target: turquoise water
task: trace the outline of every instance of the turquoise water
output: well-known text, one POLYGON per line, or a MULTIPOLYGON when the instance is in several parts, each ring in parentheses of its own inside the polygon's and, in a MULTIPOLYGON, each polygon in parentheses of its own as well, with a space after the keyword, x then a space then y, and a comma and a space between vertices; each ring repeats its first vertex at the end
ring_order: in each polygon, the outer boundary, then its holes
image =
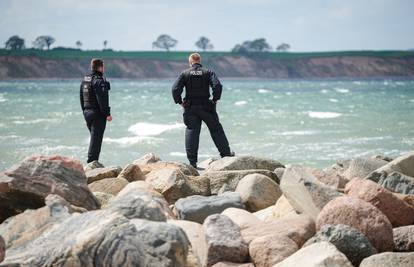
MULTIPOLYGON (((234 151, 239 155, 248 154, 274 158, 286 163, 298 163, 320 167, 330 166, 337 159, 381 153, 393 156, 414 149, 414 81, 400 80, 350 81, 282 81, 260 80, 223 80, 224 87, 223 98, 218 107, 222 122, 234 151)), ((4 169, 27 156, 34 154, 60 154, 77 158, 85 161, 88 143, 88 133, 80 109, 78 96, 79 80, 64 81, 36 81, 0 82, 0 169, 4 169)), ((162 159, 186 162, 184 151, 184 129, 181 108, 173 103, 170 92, 171 80, 111 80, 111 103, 114 120, 107 125, 101 158, 102 163, 109 165, 123 165, 149 152, 157 153, 162 159)), ((203 126, 200 149, 200 159, 218 155, 207 129, 203 126)))

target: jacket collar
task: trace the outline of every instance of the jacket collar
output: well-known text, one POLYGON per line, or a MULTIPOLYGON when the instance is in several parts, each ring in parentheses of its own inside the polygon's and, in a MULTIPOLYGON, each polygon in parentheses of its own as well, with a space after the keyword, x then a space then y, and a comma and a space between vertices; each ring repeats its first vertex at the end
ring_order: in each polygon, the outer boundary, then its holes
POLYGON ((201 67, 203 66, 199 63, 195 63, 190 66, 193 68, 201 67))
POLYGON ((103 75, 103 73, 98 71, 92 71, 92 74, 97 76, 102 77, 103 75))

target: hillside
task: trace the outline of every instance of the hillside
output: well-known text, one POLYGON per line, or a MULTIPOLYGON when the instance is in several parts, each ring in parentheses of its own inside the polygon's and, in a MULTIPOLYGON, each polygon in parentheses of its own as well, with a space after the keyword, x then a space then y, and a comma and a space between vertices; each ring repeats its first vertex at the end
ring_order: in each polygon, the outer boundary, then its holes
MULTIPOLYGON (((224 52, 208 52, 202 53, 204 65, 215 70, 221 77, 249 77, 282 79, 287 78, 352 78, 405 77, 409 78, 414 77, 414 52, 404 51, 344 51, 342 52, 286 53, 256 53, 247 55, 224 52)), ((105 59, 107 64, 107 75, 114 78, 166 78, 175 77, 183 69, 187 67, 186 59, 190 52, 165 52, 149 51, 133 52, 58 50, 43 51, 35 50, 26 50, 18 51, 0 50, 0 79, 41 78, 77 78, 88 71, 89 62, 92 57, 100 57, 105 59)))

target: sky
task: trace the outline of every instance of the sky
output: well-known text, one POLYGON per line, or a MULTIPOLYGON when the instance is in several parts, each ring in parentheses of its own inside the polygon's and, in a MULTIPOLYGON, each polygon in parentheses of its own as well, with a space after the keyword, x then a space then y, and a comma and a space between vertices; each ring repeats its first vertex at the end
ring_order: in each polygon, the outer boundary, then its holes
POLYGON ((175 50, 196 50, 194 43, 201 36, 207 36, 212 42, 216 51, 230 50, 237 43, 258 38, 265 38, 273 48, 283 42, 289 43, 294 51, 376 50, 404 50, 414 48, 414 0, 207 0, 203 1, 177 0, 76 0, 0 0, 0 44, 4 44, 9 37, 16 34, 25 39, 28 47, 32 46, 32 42, 38 35, 52 35, 56 40, 55 46, 75 47, 77 39, 83 43, 82 49, 103 49, 103 40, 108 40, 108 47, 118 50, 151 50, 153 41, 161 34, 168 34, 179 41, 175 50))

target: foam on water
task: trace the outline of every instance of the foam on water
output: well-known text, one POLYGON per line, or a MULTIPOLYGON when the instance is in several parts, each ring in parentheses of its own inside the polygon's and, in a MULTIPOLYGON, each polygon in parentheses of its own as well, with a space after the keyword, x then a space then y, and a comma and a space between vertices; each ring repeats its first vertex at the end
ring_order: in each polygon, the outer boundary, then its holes
POLYGON ((0 93, 0 104, 2 102, 6 102, 7 100, 2 93, 1 95, 0 93))
POLYGON ((270 91, 266 89, 260 89, 259 88, 258 93, 263 93, 261 94, 267 93, 271 92, 270 91))
POLYGON ((141 143, 155 143, 160 140, 163 140, 159 138, 150 137, 146 136, 134 136, 132 137, 110 138, 108 137, 104 138, 103 141, 104 143, 113 144, 117 144, 123 146, 130 146, 141 143))
POLYGON ((343 94, 348 93, 351 91, 349 89, 341 88, 334 88, 334 90, 340 93, 345 93, 343 94))
POLYGON ((19 125, 32 124, 47 123, 51 123, 59 121, 56 119, 48 119, 40 118, 42 119, 25 120, 17 120, 13 121, 13 123, 19 125))
POLYGON ((324 94, 328 93, 328 90, 324 89, 323 88, 320 92, 324 94))
POLYGON ((239 106, 245 105, 249 102, 245 101, 238 101, 234 103, 234 105, 239 106))
POLYGON ((330 102, 336 103, 339 101, 336 99, 330 98, 332 99, 329 99, 330 102))
POLYGON ((342 114, 341 113, 333 112, 323 112, 309 111, 308 114, 308 116, 312 118, 323 119, 327 119, 336 118, 342 116, 342 114))
POLYGON ((129 132, 133 133, 138 136, 155 136, 160 135, 168 131, 179 129, 184 127, 184 124, 180 123, 170 124, 156 124, 143 122, 139 122, 129 127, 128 130, 129 132))

